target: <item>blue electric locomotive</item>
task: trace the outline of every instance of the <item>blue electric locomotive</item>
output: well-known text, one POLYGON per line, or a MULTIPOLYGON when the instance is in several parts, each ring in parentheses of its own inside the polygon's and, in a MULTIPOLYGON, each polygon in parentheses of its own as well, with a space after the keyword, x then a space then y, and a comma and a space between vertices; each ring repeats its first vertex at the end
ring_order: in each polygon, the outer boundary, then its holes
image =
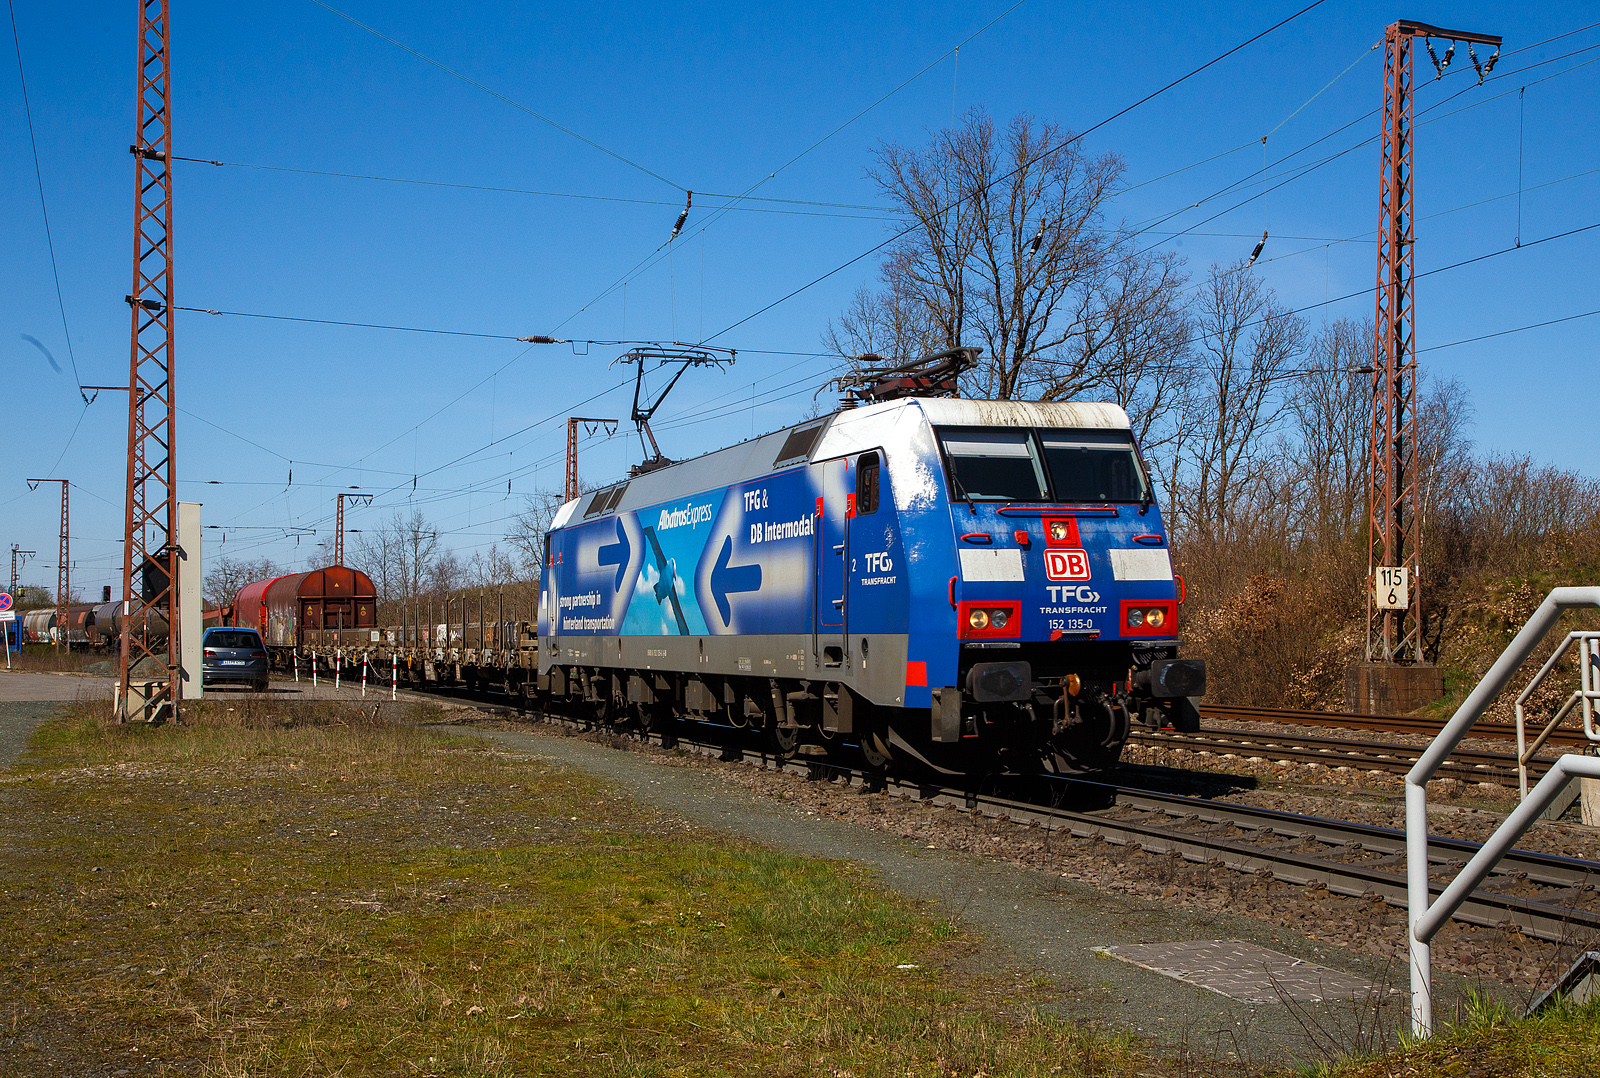
POLYGON ((547 535, 539 621, 541 690, 609 721, 632 718, 648 729, 680 717, 762 730, 776 751, 820 753, 855 743, 877 767, 903 755, 949 771, 1103 768, 1115 763, 1134 721, 1190 727, 1198 717, 1187 698, 1204 693, 1204 661, 1177 657, 1181 581, 1174 579, 1162 517, 1124 411, 1112 404, 999 402, 912 396, 854 407, 607 487, 562 506, 547 535))

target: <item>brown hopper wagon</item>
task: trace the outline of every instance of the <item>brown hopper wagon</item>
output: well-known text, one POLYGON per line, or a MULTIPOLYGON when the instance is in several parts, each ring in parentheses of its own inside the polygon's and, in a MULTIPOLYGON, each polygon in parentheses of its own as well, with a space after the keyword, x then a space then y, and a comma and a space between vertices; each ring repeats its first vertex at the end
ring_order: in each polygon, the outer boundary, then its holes
POLYGON ((376 627, 376 591, 368 575, 343 565, 253 582, 240 590, 233 605, 233 624, 258 630, 269 649, 277 651, 299 648, 326 650, 372 645, 376 627))

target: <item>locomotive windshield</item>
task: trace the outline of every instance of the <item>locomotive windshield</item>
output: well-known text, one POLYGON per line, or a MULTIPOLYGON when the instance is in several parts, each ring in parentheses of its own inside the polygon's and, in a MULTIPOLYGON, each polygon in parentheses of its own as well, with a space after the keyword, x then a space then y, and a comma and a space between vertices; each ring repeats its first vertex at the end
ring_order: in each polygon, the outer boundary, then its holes
POLYGON ((1057 501, 1133 503, 1143 501, 1146 495, 1143 475, 1129 435, 1123 432, 1078 431, 1040 432, 1044 453, 1057 501))
POLYGON ((1122 431, 1080 430, 1030 430, 1023 428, 984 430, 946 428, 938 431, 949 469, 952 498, 965 501, 1140 503, 1148 497, 1144 476, 1129 433, 1122 431))
POLYGON ((992 500, 1034 502, 1047 500, 1045 478, 1031 433, 1024 428, 1000 431, 948 430, 941 432, 941 438, 950 468, 953 497, 962 500, 992 500))

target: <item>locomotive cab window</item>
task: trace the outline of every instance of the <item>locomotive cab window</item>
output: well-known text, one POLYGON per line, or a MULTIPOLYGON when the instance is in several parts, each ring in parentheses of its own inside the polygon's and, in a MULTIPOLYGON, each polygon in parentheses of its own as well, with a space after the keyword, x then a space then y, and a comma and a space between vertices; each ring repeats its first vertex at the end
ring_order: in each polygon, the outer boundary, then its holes
POLYGON ((1044 455, 1056 497, 1060 501, 1090 503, 1140 503, 1148 497, 1145 478, 1130 435, 1119 431, 1070 430, 1066 431, 1040 431, 1044 455))
POLYGON ((948 466, 952 498, 963 501, 1003 501, 1038 502, 1047 500, 1045 475, 1030 431, 1018 428, 1000 431, 948 429, 938 431, 948 466))
POLYGON ((855 509, 857 516, 875 514, 879 500, 880 462, 877 452, 870 452, 859 457, 857 464, 855 509))

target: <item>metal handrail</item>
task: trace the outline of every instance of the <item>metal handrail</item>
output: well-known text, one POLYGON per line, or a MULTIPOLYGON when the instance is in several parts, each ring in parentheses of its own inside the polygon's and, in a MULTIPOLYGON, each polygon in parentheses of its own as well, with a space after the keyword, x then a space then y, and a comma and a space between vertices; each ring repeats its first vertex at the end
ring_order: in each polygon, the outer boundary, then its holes
POLYGON ((1600 587, 1554 588, 1406 775, 1406 838, 1412 1031, 1423 1038, 1433 1033, 1431 966, 1431 940, 1467 895, 1471 893, 1544 808, 1576 776, 1600 778, 1600 758, 1566 755, 1559 758, 1533 792, 1499 827, 1435 903, 1430 904, 1426 784, 1553 627, 1565 609, 1600 606, 1600 587))
POLYGON ((1520 797, 1525 800, 1529 794, 1527 766, 1576 703, 1582 702, 1585 735, 1592 742, 1600 742, 1600 733, 1594 726, 1595 702, 1600 699, 1600 631, 1576 631, 1568 634, 1517 698, 1514 705, 1517 731, 1519 783, 1520 797), (1542 730, 1531 746, 1526 743, 1524 704, 1550 673, 1575 641, 1580 642, 1580 687, 1567 697, 1542 730))

